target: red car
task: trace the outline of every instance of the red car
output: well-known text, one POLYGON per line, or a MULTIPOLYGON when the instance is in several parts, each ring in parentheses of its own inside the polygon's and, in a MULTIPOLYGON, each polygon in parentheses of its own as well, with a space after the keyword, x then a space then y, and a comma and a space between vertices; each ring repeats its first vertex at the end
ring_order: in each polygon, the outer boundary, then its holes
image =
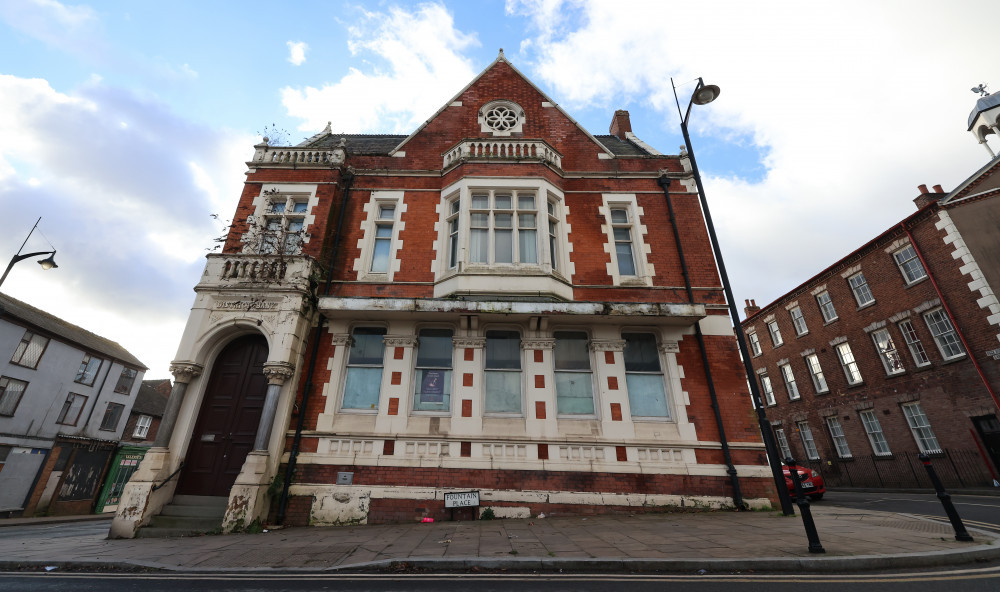
MULTIPOLYGON (((826 491, 823 479, 819 472, 812 470, 807 467, 794 466, 798 473, 803 491, 811 501, 820 500, 826 491)), ((790 474, 790 466, 784 465, 783 471, 790 496, 794 499, 796 496, 795 489, 790 474)))

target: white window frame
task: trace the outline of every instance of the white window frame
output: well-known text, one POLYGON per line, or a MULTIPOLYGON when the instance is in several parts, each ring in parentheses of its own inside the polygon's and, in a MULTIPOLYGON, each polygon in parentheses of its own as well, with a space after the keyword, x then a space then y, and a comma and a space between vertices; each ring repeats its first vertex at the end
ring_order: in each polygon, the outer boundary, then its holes
POLYGON ((901 357, 887 326, 882 328, 871 332, 871 336, 875 347, 887 375, 896 375, 905 372, 901 357))
POLYGON ((960 358, 966 355, 965 349, 957 332, 943 308, 937 308, 922 315, 943 359, 948 360, 960 358))
POLYGON ((614 285, 638 285, 651 286, 654 269, 649 260, 650 247, 645 241, 647 227, 640 223, 644 214, 644 209, 638 206, 636 194, 602 194, 603 205, 598 211, 604 218, 602 229, 606 238, 605 251, 611 259, 607 265, 607 274, 612 277, 614 285), (622 275, 616 246, 621 240, 616 241, 615 229, 628 229, 635 272, 633 275, 622 275), (624 224, 612 220, 612 210, 625 210, 628 219, 624 224))
POLYGON ((132 436, 134 438, 145 438, 149 432, 152 422, 152 417, 147 415, 140 415, 137 420, 132 436))
POLYGON ((360 324, 351 328, 350 337, 345 347, 343 380, 342 381, 339 411, 349 413, 365 413, 370 414, 377 413, 382 399, 382 384, 385 378, 385 365, 386 351, 385 338, 387 334, 387 328, 374 324, 360 324), (352 369, 375 369, 379 370, 377 382, 378 392, 373 403, 369 402, 369 407, 351 405, 346 407, 348 391, 352 369), (352 362, 351 358, 356 336, 359 330, 367 330, 381 331, 382 345, 382 359, 374 363, 352 362))
POLYGON ((837 416, 827 416, 826 423, 837 453, 839 458, 852 458, 852 454, 845 434, 839 419, 837 416))
POLYGON ((859 308, 875 303, 875 299, 868 284, 863 272, 858 272, 848 277, 847 280, 857 302, 859 308))
POLYGON ((919 402, 912 402, 901 405, 905 417, 912 434, 921 452, 926 453, 937 453, 941 452, 941 447, 932 429, 928 419, 919 402))
POLYGON ((594 363, 590 337, 586 331, 572 330, 553 331, 554 344, 552 353, 553 363, 554 382, 553 389, 555 390, 557 415, 560 416, 576 418, 595 417, 597 408, 594 384, 594 363), (566 399, 581 399, 585 397, 566 397, 560 394, 560 384, 564 384, 566 379, 573 379, 587 386, 590 394, 589 399, 590 407, 589 411, 568 412, 560 408, 560 402, 566 399), (559 367, 563 364, 560 358, 560 341, 576 340, 575 336, 582 336, 586 353, 587 367, 559 367))
POLYGON ((545 179, 527 178, 465 177, 443 189, 438 206, 437 238, 433 246, 436 254, 434 298, 444 298, 456 293, 503 292, 532 294, 547 293, 568 300, 573 300, 572 278, 575 268, 570 259, 573 245, 569 242, 571 227, 566 221, 569 211, 561 191, 545 179), (471 215, 472 193, 491 192, 533 192, 535 203, 536 263, 471 263, 471 215), (496 276, 505 276, 507 281, 498 282, 496 276), (555 230, 554 241, 549 230, 555 230), (554 242, 557 248, 553 254, 552 247, 554 242), (556 221, 554 228, 549 222, 556 221), (510 281, 514 275, 517 281, 510 281))
POLYGON ((779 365, 779 366, 786 388, 786 390, 789 400, 798 400, 802 397, 797 387, 797 386, 793 371, 789 363, 779 365))
POLYGON ((759 374, 761 386, 765 397, 765 404, 769 406, 776 405, 776 402, 771 381, 768 374, 766 372, 759 374))
POLYGON ((781 461, 792 457, 791 450, 785 433, 783 428, 774 428, 775 439, 782 455, 781 461))
POLYGON ((774 348, 783 345, 783 339, 781 335, 780 329, 776 319, 771 321, 767 322, 767 328, 774 348))
MULTIPOLYGON (((428 326, 420 328, 417 332, 417 342, 413 357, 414 371, 412 406, 413 414, 447 414, 451 412, 451 407, 454 395, 454 382, 455 378, 454 367, 455 349, 454 345, 455 333, 451 327, 441 326, 428 326), (451 357, 448 361, 448 365, 431 365, 421 358, 421 338, 431 338, 433 332, 450 332, 451 348, 451 357), (422 376, 421 371, 431 372, 436 371, 444 373, 441 384, 442 396, 441 404, 436 409, 420 400, 423 394, 423 384, 426 374, 422 376)), ((444 335, 435 335, 437 339, 444 335)))
POLYGON ((655 333, 649 331, 633 330, 622 331, 621 336, 625 343, 625 351, 623 351, 623 362, 625 373, 626 390, 629 401, 630 410, 633 420, 673 421, 674 415, 672 398, 670 392, 669 380, 666 370, 667 366, 663 354, 663 343, 655 333), (656 369, 637 369, 628 367, 630 335, 646 335, 652 337, 655 350, 656 369), (662 391, 658 393, 654 390, 643 394, 649 396, 651 400, 655 398, 661 397, 664 405, 664 413, 652 415, 648 414, 644 415, 637 411, 638 389, 634 386, 642 381, 642 377, 658 377, 662 391))
MULTIPOLYGON (((316 196, 317 184, 263 184, 259 195, 253 199, 254 212, 247 220, 248 225, 255 227, 260 223, 260 228, 267 228, 270 221, 277 221, 283 236, 285 232, 299 232, 292 227, 297 224, 301 224, 302 242, 289 246, 290 234, 282 240, 283 244, 282 255, 298 255, 311 238, 308 230, 315 221, 314 208, 319 202, 316 196), (280 205, 281 211, 276 213, 274 205, 280 205)), ((245 232, 239 241, 243 244, 243 252, 247 254, 275 255, 273 248, 262 245, 262 236, 256 236, 251 232, 245 232)))
MULTIPOLYGON (((523 344, 523 333, 518 329, 500 326, 491 328, 484 332, 485 341, 483 353, 484 382, 482 408, 485 416, 513 417, 523 417, 525 413, 525 398, 526 390, 525 378, 526 374, 525 369, 526 365, 523 344), (490 410, 488 381, 490 373, 497 374, 516 374, 518 378, 515 382, 520 390, 518 408, 514 410, 490 410), (516 333, 518 337, 518 368, 493 367, 489 365, 491 361, 489 355, 491 333, 497 334, 516 333)), ((509 334, 504 338, 510 338, 509 334)))
POLYGON ((893 253, 893 258, 903 277, 905 283, 909 286, 923 280, 927 277, 927 273, 912 244, 908 244, 893 253))
POLYGON ((808 328, 800 306, 796 306, 788 310, 793 323, 793 326, 797 336, 801 336, 809 333, 808 328))
POLYGON ((871 445, 873 451, 876 456, 888 456, 892 454, 879 421, 874 411, 869 409, 860 412, 859 415, 871 445))
POLYGON ((815 391, 817 394, 829 392, 829 388, 819 361, 818 355, 814 353, 804 357, 805 362, 814 386, 815 391))
POLYGON ((799 421, 796 425, 798 431, 808 460, 819 460, 820 456, 811 429, 807 421, 799 421))
POLYGON ((863 379, 855 357, 849 343, 845 342, 836 345, 835 348, 840 362, 846 378, 849 385, 853 386, 863 383, 863 379))
POLYGON ((403 191, 373 191, 369 200, 363 207, 367 217, 361 224, 362 236, 356 243, 361 255, 355 259, 353 268, 357 275, 358 281, 375 282, 392 282, 395 273, 400 270, 401 262, 397 256, 403 245, 399 237, 405 225, 401 218, 406 209, 403 191), (388 242, 388 258, 385 270, 373 270, 378 244, 388 242), (392 218, 384 218, 382 215, 386 208, 392 208, 392 218), (390 228, 389 236, 379 236, 379 229, 390 228))
POLYGON ((899 321, 897 324, 917 367, 928 366, 931 363, 912 322, 908 319, 899 321))
POLYGON ((820 311, 825 323, 833 322, 839 318, 836 312, 835 307, 832 301, 832 298, 826 289, 815 296, 820 311))
POLYGON ((755 357, 760 356, 762 353, 760 342, 758 337, 756 331, 748 331, 747 336, 751 349, 751 354, 755 357))

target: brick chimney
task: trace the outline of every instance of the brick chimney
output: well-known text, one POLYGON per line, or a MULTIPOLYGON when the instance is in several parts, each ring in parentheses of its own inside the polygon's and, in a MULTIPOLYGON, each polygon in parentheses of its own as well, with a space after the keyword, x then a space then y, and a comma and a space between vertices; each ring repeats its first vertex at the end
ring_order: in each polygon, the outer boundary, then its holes
POLYGON ((749 300, 745 300, 745 306, 744 310, 745 318, 746 320, 761 310, 759 306, 756 305, 755 300, 751 299, 749 300))
POLYGON ((629 112, 626 110, 616 110, 610 126, 609 133, 616 136, 622 140, 626 140, 626 133, 632 132, 630 121, 629 112))
POLYGON ((926 184, 922 184, 917 187, 920 194, 913 200, 918 209, 921 209, 929 204, 934 202, 944 197, 945 193, 941 185, 939 184, 933 186, 933 192, 929 191, 926 184))

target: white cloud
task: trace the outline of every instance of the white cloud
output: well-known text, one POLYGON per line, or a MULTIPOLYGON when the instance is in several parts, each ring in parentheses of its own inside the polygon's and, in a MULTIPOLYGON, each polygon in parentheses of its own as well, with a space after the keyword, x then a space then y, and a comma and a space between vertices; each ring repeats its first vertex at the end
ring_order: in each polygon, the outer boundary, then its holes
POLYGON ((308 49, 308 45, 304 42, 299 42, 287 41, 287 45, 289 49, 289 54, 288 61, 294 65, 298 66, 304 63, 306 60, 305 54, 308 49))
MULTIPOLYGON (((763 304, 796 286, 914 210, 911 200, 921 182, 952 187, 984 163, 988 154, 965 131, 965 119, 975 101, 969 89, 995 68, 990 36, 973 34, 980 16, 991 11, 991 2, 961 2, 946 9, 930 1, 899 3, 840 2, 835 5, 794 2, 752 3, 741 2, 685 3, 644 2, 614 3, 578 0, 532 3, 508 0, 508 13, 527 17, 534 27, 522 48, 533 74, 552 86, 569 109, 596 106, 609 110, 633 103, 635 108, 663 112, 665 129, 654 131, 674 134, 678 123, 669 77, 676 79, 683 102, 694 86, 681 84, 701 76, 722 88, 721 98, 708 107, 696 107, 690 118, 696 151, 706 137, 747 137, 764 155, 766 173, 758 183, 736 178, 706 178, 706 190, 738 301, 752 296, 763 304)), ((702 170, 711 169, 711 154, 697 153, 702 170)), ((654 135, 636 128, 639 137, 654 135)))
POLYGON ((205 255, 219 229, 209 214, 232 212, 242 188, 244 165, 252 141, 249 137, 223 133, 181 119, 162 103, 93 81, 67 94, 55 90, 44 80, 0 75, 0 137, 0 163, 6 163, 0 182, 0 252, 14 253, 38 216, 43 220, 25 250, 49 250, 48 241, 58 250, 59 269, 44 272, 25 263, 15 267, 3 286, 4 292, 122 344, 154 370, 154 375, 164 375, 170 358, 152 351, 150 343, 166 342, 175 347, 192 300, 191 288, 198 280, 205 255), (177 330, 168 336, 155 331, 170 326, 177 330))
POLYGON ((12 0, 0 2, 0 18, 13 27, 49 45, 66 51, 83 54, 100 53, 105 48, 101 38, 101 23, 96 14, 89 6, 69 6, 53 0, 12 0))
POLYGON ((452 15, 440 4, 422 4, 412 12, 395 7, 384 13, 365 12, 349 30, 348 47, 353 55, 372 55, 382 66, 372 65, 365 71, 355 68, 337 82, 325 84, 321 87, 287 88, 282 89, 282 101, 289 115, 302 119, 301 130, 316 131, 332 120, 336 131, 409 133, 429 117, 477 74, 470 60, 462 54, 465 49, 479 45, 475 35, 463 33, 455 28, 452 15))

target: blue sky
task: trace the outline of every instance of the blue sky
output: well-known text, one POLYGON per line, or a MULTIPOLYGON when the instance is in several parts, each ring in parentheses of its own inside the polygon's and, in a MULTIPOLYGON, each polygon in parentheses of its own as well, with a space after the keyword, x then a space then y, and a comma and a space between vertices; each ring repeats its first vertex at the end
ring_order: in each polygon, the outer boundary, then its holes
POLYGON ((14 253, 38 216, 43 218, 26 249, 58 248, 59 269, 45 272, 27 262, 17 265, 2 290, 122 344, 151 367, 150 378, 167 375, 207 252, 220 226, 210 216, 232 214, 257 134, 273 124, 295 142, 320 130, 329 121, 343 132, 410 133, 492 61, 501 47, 512 62, 592 133, 606 133, 614 109, 629 109, 635 134, 662 152, 675 154, 682 140, 669 78, 676 79, 684 101, 698 75, 723 88, 719 101, 693 111, 690 128, 737 299, 770 302, 912 211, 917 184, 942 184, 947 191, 986 162, 988 155, 964 128, 976 96, 968 90, 981 82, 997 84, 994 46, 980 24, 994 9, 987 1, 777 2, 770 3, 576 0, 445 2, 184 2, 0 0, 0 253, 14 253))

